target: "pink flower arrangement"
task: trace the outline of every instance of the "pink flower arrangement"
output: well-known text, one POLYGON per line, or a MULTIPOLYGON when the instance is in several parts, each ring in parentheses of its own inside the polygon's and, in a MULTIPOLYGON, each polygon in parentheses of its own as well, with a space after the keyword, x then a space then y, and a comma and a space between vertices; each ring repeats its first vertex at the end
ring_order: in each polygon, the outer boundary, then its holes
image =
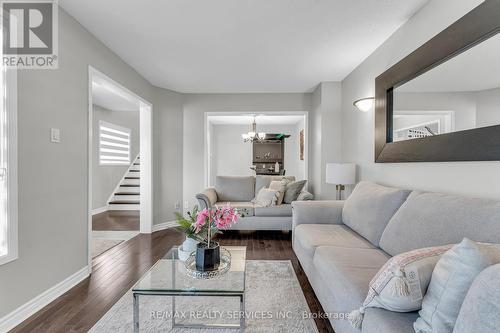
POLYGON ((221 230, 227 229, 231 224, 236 222, 238 218, 237 210, 228 205, 224 207, 217 207, 208 209, 204 209, 197 214, 196 221, 194 225, 196 234, 202 233, 206 232, 207 244, 210 244, 210 239, 212 234, 215 234, 221 230))

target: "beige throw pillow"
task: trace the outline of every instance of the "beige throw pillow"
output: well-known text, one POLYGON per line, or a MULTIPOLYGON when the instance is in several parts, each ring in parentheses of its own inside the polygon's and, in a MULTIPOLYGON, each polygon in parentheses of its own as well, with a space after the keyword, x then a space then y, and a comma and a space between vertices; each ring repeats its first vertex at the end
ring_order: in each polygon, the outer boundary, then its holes
POLYGON ((253 203, 258 205, 262 207, 266 207, 275 206, 278 199, 278 191, 269 189, 267 188, 262 188, 259 192, 254 200, 252 200, 253 203))
POLYGON ((280 205, 282 204, 286 189, 287 185, 290 181, 286 179, 283 179, 279 181, 271 181, 270 186, 269 184, 269 189, 273 190, 278 191, 278 196, 277 200, 276 205, 280 205))
MULTIPOLYGON (((422 309, 422 303, 425 296, 433 275, 434 268, 444 254, 454 246, 454 244, 441 246, 418 249, 400 254, 391 258, 379 271, 371 281, 369 285, 369 291, 367 296, 360 309, 352 311, 349 315, 349 319, 352 325, 357 328, 361 327, 364 312, 366 308, 373 307, 381 308, 396 312, 410 312, 422 309)), ((477 243, 482 252, 490 259, 493 264, 500 263, 500 245, 489 243, 477 243)))
POLYGON ((353 327, 360 329, 365 309, 371 307, 383 308, 391 311, 400 312, 409 312, 421 309, 422 300, 430 281, 434 267, 439 260, 442 254, 449 250, 453 245, 446 245, 444 246, 432 247, 419 249, 403 253, 393 257, 383 266, 370 282, 368 294, 360 309, 352 311, 349 315, 349 319, 353 327))

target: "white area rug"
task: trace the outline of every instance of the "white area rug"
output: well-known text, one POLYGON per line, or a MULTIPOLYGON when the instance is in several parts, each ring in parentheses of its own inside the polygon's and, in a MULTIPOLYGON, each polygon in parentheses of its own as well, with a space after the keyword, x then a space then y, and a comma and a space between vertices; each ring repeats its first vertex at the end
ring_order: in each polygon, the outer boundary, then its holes
POLYGON ((103 239, 98 239, 94 238, 92 241, 92 258, 94 258, 105 252, 115 246, 123 242, 124 240, 103 239))
MULTIPOLYGON (((228 329, 201 329, 171 328, 171 318, 172 312, 171 297, 163 296, 140 296, 140 332, 227 333, 239 332, 272 333, 318 333, 317 329, 313 319, 309 316, 310 311, 290 261, 260 261, 248 260, 247 264, 246 279, 246 326, 244 330, 228 329)), ((238 298, 194 297, 176 297, 176 303, 177 323, 214 323, 214 317, 217 323, 236 323, 240 320, 234 320, 234 311, 239 311, 239 302, 238 298)), ((133 332, 133 320, 132 293, 128 291, 100 320, 90 331, 94 333, 103 332, 133 332)))

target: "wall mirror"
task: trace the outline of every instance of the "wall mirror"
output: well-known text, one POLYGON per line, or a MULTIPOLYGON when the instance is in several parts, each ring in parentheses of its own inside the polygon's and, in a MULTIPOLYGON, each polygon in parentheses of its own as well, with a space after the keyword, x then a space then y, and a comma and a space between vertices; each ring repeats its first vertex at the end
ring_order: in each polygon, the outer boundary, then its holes
POLYGON ((376 162, 416 162, 500 160, 500 33, 500 0, 487 0, 397 64, 378 77, 376 83, 376 137, 375 158, 376 162))
POLYGON ((402 85, 393 89, 393 142, 444 134, 454 132, 496 125, 500 125, 500 33, 402 85))

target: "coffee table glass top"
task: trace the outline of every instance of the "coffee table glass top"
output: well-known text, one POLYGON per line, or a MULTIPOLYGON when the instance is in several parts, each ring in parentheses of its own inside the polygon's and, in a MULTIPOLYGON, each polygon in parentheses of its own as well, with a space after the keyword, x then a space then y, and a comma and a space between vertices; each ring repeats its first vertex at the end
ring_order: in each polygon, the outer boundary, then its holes
POLYGON ((174 247, 145 274, 133 288, 133 292, 153 293, 158 292, 181 293, 194 293, 198 292, 219 294, 232 293, 243 293, 245 289, 245 271, 246 247, 242 246, 223 246, 231 253, 231 267, 229 271, 223 275, 212 279, 196 279, 188 276, 183 261, 178 259, 178 248, 174 247))

